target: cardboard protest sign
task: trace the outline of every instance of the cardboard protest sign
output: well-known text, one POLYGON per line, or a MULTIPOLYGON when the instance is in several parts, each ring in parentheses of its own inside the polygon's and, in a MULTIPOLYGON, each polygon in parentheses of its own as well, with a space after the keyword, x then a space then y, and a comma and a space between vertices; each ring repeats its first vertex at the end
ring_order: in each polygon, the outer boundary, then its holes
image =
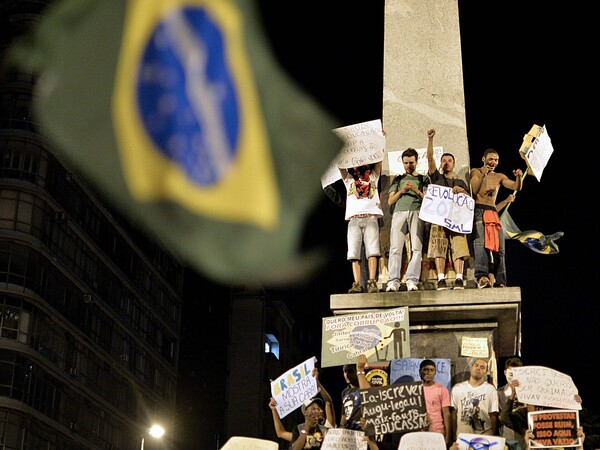
POLYGON ((362 414, 366 422, 365 433, 370 436, 374 435, 400 433, 423 430, 428 428, 426 406, 423 391, 423 382, 404 383, 387 386, 360 390, 362 414))
POLYGON ((312 374, 315 364, 316 358, 312 357, 300 364, 289 370, 271 382, 271 395, 275 400, 278 413, 281 419, 302 405, 304 401, 315 397, 318 393, 318 389, 316 379, 312 374))
POLYGON ((504 450, 505 446, 505 438, 496 436, 486 435, 480 435, 464 433, 459 433, 457 441, 458 442, 459 450, 484 450, 482 449, 491 450, 504 450))
POLYGON ((521 157, 526 161, 530 173, 534 175, 539 182, 544 169, 553 152, 553 147, 545 126, 533 125, 529 133, 524 136, 522 145, 519 150, 521 157))
POLYGON ((555 408, 562 408, 575 410, 579 410, 583 407, 574 399, 578 391, 570 376, 549 368, 541 366, 525 366, 512 368, 513 378, 519 381, 519 385, 516 389, 518 400, 522 403, 555 408))
POLYGON ((435 184, 429 184, 426 189, 419 214, 421 220, 442 226, 452 231, 465 234, 472 233, 475 202, 475 200, 466 194, 454 194, 451 187, 443 186, 435 184))
POLYGON ((364 439, 364 431, 353 430, 342 428, 330 428, 327 432, 321 447, 321 450, 367 450, 369 444, 364 439))
POLYGON ((579 426, 579 416, 578 411, 570 410, 544 410, 542 411, 528 412, 528 428, 533 431, 534 439, 530 440, 529 444, 530 448, 541 447, 571 447, 583 445, 577 435, 577 430, 579 426))
MULTIPOLYGON (((391 384, 395 384, 400 382, 419 381, 420 379, 419 368, 421 363, 425 358, 404 358, 391 361, 389 366, 391 384)), ((436 358, 427 358, 434 362, 436 366, 436 374, 433 380, 450 389, 451 389, 451 369, 452 367, 450 359, 436 358)))
POLYGON ((322 319, 322 352, 321 363, 322 367, 348 364, 356 361, 357 355, 364 354, 367 358, 367 363, 376 363, 380 361, 387 361, 410 356, 410 349, 408 307, 403 307, 395 309, 373 312, 326 317, 322 319))
POLYGON ((331 130, 344 141, 344 146, 334 160, 338 168, 347 168, 376 163, 383 160, 385 145, 385 139, 382 128, 381 120, 379 119, 338 128, 331 130))
POLYGON ((279 446, 276 442, 254 438, 246 437, 232 436, 220 450, 278 450, 279 446))
POLYGON ((446 450, 446 444, 443 434, 436 432, 410 432, 402 435, 398 449, 399 450, 446 450))

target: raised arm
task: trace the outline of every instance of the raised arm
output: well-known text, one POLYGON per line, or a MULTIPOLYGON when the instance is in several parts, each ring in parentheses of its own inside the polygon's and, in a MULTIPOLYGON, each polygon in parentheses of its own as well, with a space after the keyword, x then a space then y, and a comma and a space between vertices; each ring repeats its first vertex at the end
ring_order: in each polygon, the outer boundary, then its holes
POLYGON ((292 436, 292 432, 287 431, 284 426, 277 411, 276 407, 276 403, 275 399, 271 397, 269 404, 269 406, 272 411, 273 421, 276 433, 278 437, 287 441, 291 443, 292 436))
POLYGON ((426 155, 428 162, 428 173, 430 176, 437 171, 437 166, 434 157, 433 139, 436 133, 434 128, 427 131, 428 141, 426 155))
POLYGON ((322 384, 319 378, 319 372, 317 368, 313 368, 313 374, 316 378, 318 388, 325 405, 325 409, 326 419, 330 426, 336 428, 336 423, 335 412, 332 398, 328 392, 322 384))

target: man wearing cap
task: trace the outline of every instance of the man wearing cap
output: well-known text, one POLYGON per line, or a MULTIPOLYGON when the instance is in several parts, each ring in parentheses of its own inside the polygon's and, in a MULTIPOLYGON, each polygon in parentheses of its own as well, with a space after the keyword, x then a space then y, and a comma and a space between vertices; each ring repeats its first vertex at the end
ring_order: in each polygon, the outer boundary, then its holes
POLYGON ((446 445, 449 446, 452 442, 451 413, 450 408, 451 404, 449 392, 447 388, 434 380, 436 373, 436 365, 431 359, 426 359, 421 362, 419 371, 420 377, 423 382, 426 408, 430 423, 428 431, 433 432, 438 432, 444 435, 446 445))
POLYGON ((300 424, 295 427, 292 433, 292 438, 289 449, 294 450, 317 448, 321 447, 328 428, 320 423, 323 417, 323 402, 320 397, 315 397, 305 401, 301 407, 301 411, 305 418, 305 422, 300 424))

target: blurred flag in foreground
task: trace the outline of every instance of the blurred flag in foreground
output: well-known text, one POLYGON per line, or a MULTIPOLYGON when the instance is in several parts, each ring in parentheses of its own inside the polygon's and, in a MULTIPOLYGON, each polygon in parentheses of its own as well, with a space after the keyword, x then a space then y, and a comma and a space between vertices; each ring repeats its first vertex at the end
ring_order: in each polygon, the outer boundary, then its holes
POLYGON ((323 258, 319 251, 298 254, 304 223, 321 194, 319 178, 342 144, 331 132, 336 122, 285 75, 272 56, 252 0, 59 0, 49 9, 33 35, 16 43, 14 55, 19 66, 39 75, 34 112, 61 157, 125 214, 191 267, 220 282, 251 282, 280 284, 301 279, 323 258))
POLYGON ((549 235, 545 235, 538 231, 529 230, 527 231, 521 231, 516 225, 509 213, 506 210, 501 216, 501 224, 507 236, 512 239, 518 240, 530 249, 538 253, 545 254, 554 254, 559 252, 558 246, 555 241, 564 235, 564 232, 559 232, 549 235))

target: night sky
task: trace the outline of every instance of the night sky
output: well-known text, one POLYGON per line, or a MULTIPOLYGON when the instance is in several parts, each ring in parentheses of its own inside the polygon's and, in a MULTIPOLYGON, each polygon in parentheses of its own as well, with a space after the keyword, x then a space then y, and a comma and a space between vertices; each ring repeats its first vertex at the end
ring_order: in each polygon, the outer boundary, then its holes
MULTIPOLYGON (((598 412, 599 389, 594 389, 598 339, 599 309, 591 288, 597 274, 589 262, 596 258, 598 244, 593 237, 599 228, 591 217, 595 204, 588 165, 595 165, 593 126, 587 113, 591 107, 591 47, 588 42, 585 12, 559 4, 537 1, 472 1, 459 1, 468 142, 472 167, 479 167, 484 149, 495 148, 500 154, 499 171, 512 177, 512 169, 527 169, 518 153, 523 137, 534 124, 546 126, 554 151, 539 183, 532 175, 525 179, 523 188, 510 208, 511 215, 521 230, 537 230, 549 235, 560 230, 566 234, 557 241, 560 252, 555 255, 539 255, 516 241, 507 241, 508 286, 520 286, 522 295, 522 357, 525 364, 546 366, 570 375, 579 389, 584 407, 598 412)), ((286 5, 262 1, 263 12, 276 54, 285 69, 346 125, 382 118, 384 1, 334 1, 305 3, 290 15, 286 5)), ((305 246, 327 248, 332 256, 330 262, 304 288, 275 290, 273 294, 283 296, 295 316, 301 320, 306 311, 330 317, 329 294, 346 292, 352 281, 350 264, 346 259, 346 226, 342 209, 324 197, 306 226, 305 246)), ((342 382, 341 368, 327 368, 324 373, 328 383, 342 382)), ((306 354, 320 356, 320 349, 316 346, 306 354)), ((499 195, 500 200, 511 191, 502 189, 499 195)), ((426 145, 425 138, 414 147, 426 145)), ((320 330, 320 320, 314 328, 320 330)))

